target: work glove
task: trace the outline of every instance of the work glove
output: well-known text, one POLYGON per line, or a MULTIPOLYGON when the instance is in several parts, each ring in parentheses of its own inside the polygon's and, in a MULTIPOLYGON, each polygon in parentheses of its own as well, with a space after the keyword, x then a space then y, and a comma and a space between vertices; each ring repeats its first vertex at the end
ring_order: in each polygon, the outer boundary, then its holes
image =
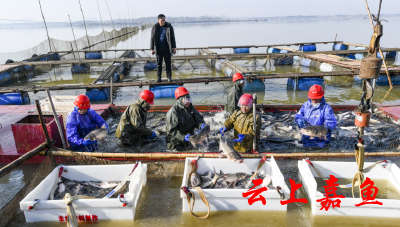
POLYGON ((92 141, 89 139, 83 141, 83 145, 86 146, 97 143, 97 140, 93 141, 92 141))
POLYGON ((156 137, 157 137, 156 133, 153 131, 151 136, 149 137, 146 138, 148 139, 152 139, 156 137))
POLYGON ((238 139, 234 139, 234 142, 242 142, 245 137, 245 135, 241 134, 238 135, 239 138, 238 139))
POLYGON ((299 119, 297 122, 300 128, 302 128, 306 127, 306 121, 303 119, 299 119))
POLYGON ((225 127, 221 127, 220 131, 220 135, 221 133, 223 137, 224 136, 224 132, 228 131, 227 130, 227 128, 225 127))
POLYGON ((205 125, 204 122, 201 126, 199 131, 201 131, 205 125))
POLYGON ((189 139, 190 135, 186 135, 184 139, 185 141, 189 142, 189 139))

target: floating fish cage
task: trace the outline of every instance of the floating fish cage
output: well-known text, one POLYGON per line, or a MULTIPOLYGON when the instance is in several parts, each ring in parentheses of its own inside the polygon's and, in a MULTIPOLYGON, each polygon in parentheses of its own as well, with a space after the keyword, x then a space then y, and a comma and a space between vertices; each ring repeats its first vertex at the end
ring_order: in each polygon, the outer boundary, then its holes
MULTIPOLYGON (((249 197, 243 197, 243 193, 247 192, 249 189, 203 189, 204 194, 208 201, 210 207, 210 211, 237 210, 257 210, 280 211, 287 211, 287 205, 280 205, 281 197, 275 189, 270 189, 260 194, 266 199, 266 203, 264 206, 261 201, 256 202, 251 205, 248 202, 249 197)), ((202 175, 208 171, 214 172, 214 167, 218 174, 220 170, 227 174, 240 172, 242 173, 251 174, 256 171, 261 158, 245 159, 242 164, 237 164, 226 159, 200 158, 197 162, 197 173, 202 175)), ((287 199, 290 191, 286 184, 283 176, 278 166, 273 157, 270 159, 268 159, 260 169, 258 173, 262 175, 268 174, 272 180, 272 186, 275 188, 279 186, 287 199)), ((190 174, 192 169, 191 162, 197 158, 186 158, 182 185, 189 188, 190 174)), ((203 211, 207 211, 208 210, 205 204, 201 202, 198 192, 194 189, 188 189, 194 194, 196 202, 193 209, 194 212, 203 211)), ((185 193, 181 190, 180 195, 183 204, 182 211, 185 212, 190 212, 189 207, 185 193)))
MULTIPOLYGON (((320 199, 325 198, 323 193, 317 190, 317 182, 315 178, 319 176, 306 160, 305 160, 298 161, 299 175, 302 181, 303 186, 308 195, 312 210, 313 215, 322 215, 327 216, 340 215, 353 216, 376 217, 383 217, 398 218, 400 210, 400 200, 396 199, 389 199, 375 198, 383 205, 370 204, 359 206, 354 206, 363 202, 363 199, 350 197, 340 198, 341 202, 339 207, 332 208, 332 206, 327 210, 321 206, 321 203, 316 201, 320 199)), ((339 179, 341 178, 352 179, 358 170, 356 162, 345 162, 323 161, 313 161, 312 163, 314 167, 318 169, 323 176, 329 179, 329 175, 332 175, 339 179)), ((369 178, 373 181, 376 180, 386 180, 391 183, 396 190, 400 193, 400 169, 396 164, 388 163, 384 165, 378 164, 367 173, 364 173, 364 179, 369 178)), ((364 168, 374 164, 373 162, 364 162, 364 168)), ((347 190, 351 195, 352 191, 351 187, 342 190, 347 190)), ((359 193, 358 189, 354 191, 359 197, 359 193)), ((360 187, 356 186, 355 189, 360 187)))
MULTIPOLYGON (((82 199, 74 200, 72 203, 79 221, 112 220, 134 220, 136 206, 143 186, 145 186, 147 179, 147 164, 143 164, 139 163, 139 165, 127 181, 129 181, 128 191, 124 196, 126 202, 125 206, 118 198, 100 199, 82 199)), ((20 208, 24 213, 26 222, 62 221, 66 222, 67 210, 67 206, 64 200, 50 200, 50 194, 53 186, 58 179, 60 169, 60 165, 52 171, 43 181, 20 202, 20 208), (36 200, 40 201, 32 207, 36 200)), ((65 171, 61 172, 63 177, 76 181, 123 181, 134 168, 135 164, 127 164, 125 165, 102 165, 80 166, 64 166, 65 171)))

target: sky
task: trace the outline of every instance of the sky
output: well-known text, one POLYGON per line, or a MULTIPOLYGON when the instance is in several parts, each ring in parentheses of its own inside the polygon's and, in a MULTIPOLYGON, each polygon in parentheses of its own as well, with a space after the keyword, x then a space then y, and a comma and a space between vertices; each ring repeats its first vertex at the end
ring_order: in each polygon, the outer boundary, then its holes
MULTIPOLYGON (((165 14, 168 21, 168 16, 188 16, 192 17, 205 16, 225 16, 233 18, 244 17, 265 17, 309 15, 317 15, 321 16, 332 15, 346 15, 367 14, 366 10, 364 0, 247 0, 225 0, 221 1, 209 0, 196 1, 192 0, 170 0, 166 1, 154 0, 144 0, 140 1, 124 0, 107 0, 113 19, 127 17, 133 18, 154 16, 156 21, 156 16, 161 13, 165 14)), ((1 0, 0 15, 0 23, 6 23, 2 19, 42 21, 38 0, 1 0)), ((41 0, 42 8, 46 21, 53 22, 64 22, 68 21, 68 13, 73 21, 77 21, 82 20, 82 16, 79 6, 78 0, 41 0)), ((96 0, 81 0, 82 7, 86 20, 100 20, 100 18, 96 0)), ((384 0, 382 4, 382 14, 400 14, 400 0, 384 0)), ((105 0, 98 0, 101 14, 104 20, 110 20, 110 15, 106 5, 105 0)), ((379 0, 367 0, 373 14, 377 14, 379 2, 379 0)))

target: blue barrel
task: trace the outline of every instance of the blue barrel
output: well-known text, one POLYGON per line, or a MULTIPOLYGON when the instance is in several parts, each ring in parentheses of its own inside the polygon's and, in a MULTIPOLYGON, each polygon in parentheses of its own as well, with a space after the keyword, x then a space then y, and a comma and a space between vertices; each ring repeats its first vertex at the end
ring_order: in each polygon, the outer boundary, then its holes
POLYGON ((301 58, 300 63, 301 66, 310 67, 311 66, 311 62, 312 60, 304 58, 301 58))
POLYGON ((288 78, 287 85, 287 89, 290 90, 303 90, 305 91, 310 89, 310 87, 316 84, 319 85, 324 86, 324 79, 318 78, 298 78, 297 80, 294 78, 288 78))
POLYGON ((21 67, 23 66, 19 66, 13 69, 14 74, 15 73, 20 73, 21 71, 21 67))
POLYGON ((87 63, 81 63, 79 64, 73 64, 71 68, 71 72, 72 74, 89 73, 90 71, 90 65, 87 63))
POLYGON ((299 50, 305 52, 317 51, 316 50, 316 45, 312 44, 310 45, 300 45, 299 50))
MULTIPOLYGON (((384 49, 386 49, 382 47, 382 51, 384 55, 385 58, 396 58, 397 53, 396 51, 392 52, 383 52, 384 49)), ((378 52, 377 55, 378 58, 381 58, 380 52, 378 52)))
MULTIPOLYGON (((364 58, 366 55, 366 53, 359 53, 355 54, 355 56, 356 60, 360 60, 361 62, 362 58, 364 58)), ((365 50, 368 48, 362 47, 355 47, 354 50, 365 50)))
POLYGON ((0 74, 0 84, 4 84, 10 82, 11 78, 11 74, 8 72, 4 72, 0 74))
POLYGON ((249 53, 249 48, 234 48, 233 51, 234 54, 249 53))
POLYGON ((21 105, 28 104, 30 103, 30 99, 28 93, 26 92, 22 92, 24 93, 10 93, 0 94, 0 105, 21 105))
POLYGON ((232 77, 233 75, 233 70, 231 68, 227 67, 225 67, 224 74, 228 77, 232 77))
POLYGON ((246 81, 244 87, 243 86, 243 91, 249 92, 264 91, 265 91, 265 85, 263 81, 259 79, 255 79, 251 81, 246 81))
POLYGON ((32 70, 32 66, 28 65, 24 65, 25 70, 29 71, 32 70))
POLYGON ((270 47, 268 47, 266 53, 281 53, 281 50, 276 48, 270 47))
POLYGON ((101 89, 92 89, 86 92, 86 96, 88 96, 91 102, 92 101, 96 101, 109 100, 110 98, 110 88, 103 88, 101 89))
POLYGON ((86 52, 85 55, 85 59, 102 59, 102 52, 86 52))
POLYGON ((147 70, 153 70, 157 69, 157 65, 154 63, 150 61, 147 61, 145 65, 144 64, 144 69, 147 70))
POLYGON ((221 71, 222 63, 221 62, 217 60, 216 62, 215 60, 215 68, 219 73, 221 71))
POLYGON ((54 53, 52 54, 48 54, 48 55, 44 57, 39 59, 39 61, 51 61, 60 60, 61 58, 59 54, 58 53, 54 53))
POLYGON ((113 76, 114 82, 118 83, 119 81, 120 83, 121 78, 120 74, 117 72, 116 73, 115 72, 113 76))
MULTIPOLYGON (((384 75, 380 75, 380 77, 376 80, 376 84, 382 86, 388 86, 389 84, 389 82, 386 74, 382 74, 384 75)), ((400 83, 400 75, 395 75, 397 76, 392 75, 391 78, 392 84, 395 85, 399 85, 400 83)))
POLYGON ((291 51, 285 50, 280 50, 280 53, 291 53, 291 51))
POLYGON ((180 86, 178 85, 156 85, 158 86, 153 86, 148 89, 153 92, 155 98, 175 98, 175 90, 180 86))
POLYGON ((339 44, 333 44, 332 50, 335 51, 337 51, 348 50, 349 46, 348 45, 337 43, 339 44))

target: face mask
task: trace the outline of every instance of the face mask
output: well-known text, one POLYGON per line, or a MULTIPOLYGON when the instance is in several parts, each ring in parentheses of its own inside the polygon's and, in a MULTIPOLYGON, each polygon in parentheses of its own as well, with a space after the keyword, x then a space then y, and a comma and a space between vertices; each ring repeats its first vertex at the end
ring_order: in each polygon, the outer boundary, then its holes
POLYGON ((314 103, 316 104, 312 103, 312 105, 315 109, 320 103, 314 103))
POLYGON ((182 99, 182 103, 185 105, 187 105, 193 102, 194 101, 190 98, 183 97, 185 98, 182 99))
POLYGON ((143 106, 142 106, 145 111, 147 111, 151 108, 150 104, 145 101, 144 102, 143 106))

